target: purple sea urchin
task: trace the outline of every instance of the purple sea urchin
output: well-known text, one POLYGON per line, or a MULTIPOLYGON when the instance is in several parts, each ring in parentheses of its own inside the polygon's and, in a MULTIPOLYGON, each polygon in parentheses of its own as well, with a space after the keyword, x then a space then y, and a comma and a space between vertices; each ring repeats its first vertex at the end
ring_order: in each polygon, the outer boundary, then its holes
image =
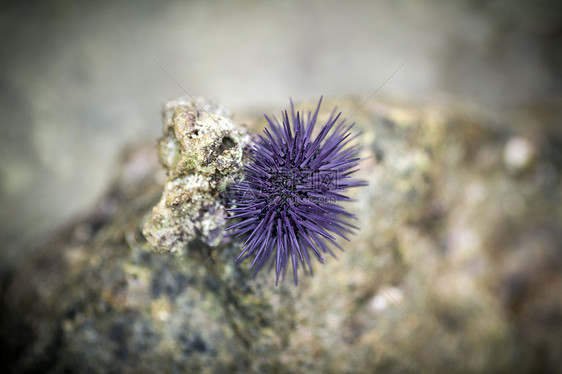
POLYGON ((304 114, 294 110, 292 100, 290 115, 286 110, 282 115, 282 124, 274 117, 265 116, 269 125, 257 139, 252 148, 252 159, 244 168, 244 178, 231 186, 232 198, 229 219, 238 220, 227 227, 233 237, 244 237, 242 251, 235 261, 239 262, 254 256, 250 269, 255 268, 255 274, 269 263, 271 267, 275 266, 277 286, 280 275, 283 280, 288 262, 292 263, 295 285, 298 281, 297 273, 300 261, 306 273, 313 274, 311 259, 314 255, 324 263, 323 253, 333 254, 329 247, 329 243, 343 250, 336 241, 335 234, 347 240, 346 233, 351 233, 354 226, 347 221, 355 216, 337 204, 350 198, 342 194, 347 188, 361 186, 367 183, 351 178, 358 164, 358 146, 351 143, 356 137, 349 132, 353 125, 349 125, 333 110, 327 122, 322 126, 317 135, 313 134, 322 99, 321 97, 314 114, 309 111, 305 121, 304 114))

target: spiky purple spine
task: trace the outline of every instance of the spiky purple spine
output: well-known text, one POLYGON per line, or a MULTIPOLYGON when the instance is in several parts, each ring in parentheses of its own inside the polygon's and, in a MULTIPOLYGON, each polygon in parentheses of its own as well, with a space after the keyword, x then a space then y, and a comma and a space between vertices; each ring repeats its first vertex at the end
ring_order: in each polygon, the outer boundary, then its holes
POLYGON ((242 251, 235 261, 239 262, 254 256, 250 269, 255 268, 254 276, 268 263, 275 266, 277 286, 280 275, 283 280, 288 262, 292 262, 295 285, 298 284, 297 270, 300 261, 307 274, 307 265, 312 276, 313 272, 310 258, 312 253, 323 263, 322 252, 334 255, 327 242, 343 250, 332 233, 348 240, 345 233, 351 233, 354 226, 347 221, 355 217, 337 203, 350 199, 341 193, 351 187, 363 186, 367 183, 351 178, 358 164, 358 146, 351 143, 356 137, 349 132, 353 125, 349 125, 333 110, 328 120, 321 128, 317 136, 313 134, 322 99, 321 97, 313 115, 309 111, 305 120, 299 111, 295 112, 292 100, 290 115, 285 110, 280 124, 276 117, 265 117, 269 125, 264 131, 264 135, 259 135, 252 148, 252 159, 244 168, 244 180, 231 185, 232 197, 229 219, 238 220, 227 227, 231 236, 244 238, 242 251))

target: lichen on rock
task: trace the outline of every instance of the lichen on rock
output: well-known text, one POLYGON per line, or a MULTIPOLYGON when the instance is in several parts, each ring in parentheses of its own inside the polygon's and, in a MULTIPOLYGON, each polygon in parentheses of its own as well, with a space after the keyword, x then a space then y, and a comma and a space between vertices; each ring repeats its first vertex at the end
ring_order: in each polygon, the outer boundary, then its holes
POLYGON ((228 111, 221 106, 210 101, 201 99, 194 101, 184 97, 165 104, 163 112, 163 136, 159 139, 157 147, 160 162, 166 170, 168 176, 161 199, 154 208, 143 229, 143 233, 151 247, 158 252, 185 255, 191 241, 197 240, 212 246, 217 246, 223 241, 226 212, 226 207, 219 194, 240 174, 244 156, 244 149, 250 141, 250 136, 247 130, 233 122, 228 111))

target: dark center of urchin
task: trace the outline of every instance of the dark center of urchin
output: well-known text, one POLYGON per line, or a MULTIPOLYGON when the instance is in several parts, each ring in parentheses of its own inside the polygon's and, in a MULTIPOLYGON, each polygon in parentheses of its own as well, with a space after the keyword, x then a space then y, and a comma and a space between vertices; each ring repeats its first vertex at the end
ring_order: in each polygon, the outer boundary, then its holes
POLYGON ((308 179, 313 175, 312 171, 299 168, 283 168, 280 170, 273 170, 271 177, 267 179, 269 183, 264 189, 271 197, 272 202, 274 204, 274 209, 280 212, 280 210, 290 208, 290 202, 298 206, 303 199, 307 199, 308 193, 305 188, 307 179, 308 179))
POLYGON ((342 249, 337 243, 334 234, 347 239, 344 233, 351 233, 354 226, 347 221, 354 216, 343 209, 338 203, 349 199, 341 193, 351 187, 361 186, 366 183, 351 178, 359 161, 356 156, 357 146, 351 144, 350 130, 353 125, 348 125, 333 111, 330 117, 314 137, 313 132, 320 107, 321 99, 314 114, 309 112, 307 118, 291 106, 291 117, 285 110, 281 123, 274 117, 266 117, 269 125, 253 144, 252 161, 244 166, 244 179, 231 187, 232 197, 229 219, 237 220, 227 228, 232 236, 243 239, 243 249, 236 261, 241 261, 249 257, 254 257, 250 268, 255 268, 255 274, 267 264, 276 269, 276 285, 280 277, 284 279, 286 269, 291 262, 296 285, 299 263, 306 273, 313 273, 310 259, 315 256, 323 263, 322 253, 331 253, 328 243, 342 249))

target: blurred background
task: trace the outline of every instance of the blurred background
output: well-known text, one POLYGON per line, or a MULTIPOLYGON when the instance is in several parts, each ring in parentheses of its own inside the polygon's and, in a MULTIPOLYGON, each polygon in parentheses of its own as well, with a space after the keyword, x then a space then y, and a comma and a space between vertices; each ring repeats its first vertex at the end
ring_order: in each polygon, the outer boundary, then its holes
POLYGON ((441 96, 468 103, 488 112, 507 113, 521 107, 544 101, 561 94, 562 54, 562 7, 560 1, 416 1, 412 0, 342 1, 160 1, 51 1, 2 2, 0 9, 0 243, 3 264, 39 238, 84 211, 104 192, 121 149, 130 144, 154 141, 161 131, 160 108, 165 101, 186 94, 177 82, 191 95, 217 99, 234 112, 286 107, 289 96, 296 100, 331 96, 356 95, 366 99, 391 77, 377 95, 416 99, 441 96))

